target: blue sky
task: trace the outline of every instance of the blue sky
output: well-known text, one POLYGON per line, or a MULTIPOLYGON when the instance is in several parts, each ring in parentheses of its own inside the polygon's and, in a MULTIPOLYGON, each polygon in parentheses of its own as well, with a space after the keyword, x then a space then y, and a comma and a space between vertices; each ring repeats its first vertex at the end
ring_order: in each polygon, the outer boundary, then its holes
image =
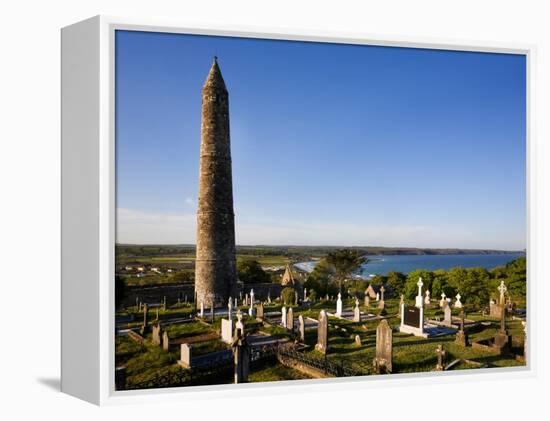
POLYGON ((356 245, 522 249, 526 247, 525 138, 526 77, 524 56, 513 55, 346 45, 119 31, 116 38, 117 241, 125 243, 194 243, 200 133, 201 87, 216 54, 230 95, 230 115, 237 244, 356 245))

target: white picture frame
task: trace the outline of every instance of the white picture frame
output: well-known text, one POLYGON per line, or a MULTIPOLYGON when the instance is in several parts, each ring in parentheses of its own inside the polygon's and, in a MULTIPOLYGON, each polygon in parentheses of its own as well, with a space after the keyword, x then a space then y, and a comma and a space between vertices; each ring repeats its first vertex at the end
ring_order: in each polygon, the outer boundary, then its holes
MULTIPOLYGON (((266 28, 261 33, 255 28, 210 25, 203 26, 167 21, 97 16, 62 29, 62 125, 62 367, 61 388, 63 392, 99 405, 140 401, 145 399, 166 400, 196 397, 207 398, 218 396, 254 396, 269 388, 270 393, 287 393, 289 389, 315 391, 331 386, 348 387, 351 383, 371 387, 406 381, 411 384, 447 381, 466 381, 492 378, 533 376, 536 371, 536 357, 532 339, 528 334, 529 342, 526 368, 483 369, 465 373, 445 373, 434 376, 427 373, 321 380, 309 380, 260 384, 229 385, 134 391, 114 391, 114 273, 115 205, 114 88, 114 34, 116 30, 130 30, 340 43, 518 54, 526 55, 527 71, 527 197, 528 215, 527 222, 528 240, 527 253, 532 257, 531 218, 532 175, 535 171, 531 135, 532 120, 533 64, 536 52, 534 46, 479 42, 462 43, 458 41, 396 38, 392 39, 362 34, 328 33, 296 30, 291 33, 281 33, 275 28, 266 28)), ((531 275, 532 260, 528 259, 528 289, 527 332, 535 331, 533 324, 536 317, 535 300, 531 299, 535 293, 536 281, 531 275)))

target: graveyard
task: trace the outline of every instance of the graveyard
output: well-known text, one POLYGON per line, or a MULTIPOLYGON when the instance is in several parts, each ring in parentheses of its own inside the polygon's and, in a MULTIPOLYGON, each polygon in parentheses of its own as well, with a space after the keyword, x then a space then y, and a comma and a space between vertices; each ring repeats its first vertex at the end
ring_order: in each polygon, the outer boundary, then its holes
POLYGON ((459 297, 431 299, 423 291, 419 279, 419 294, 414 301, 395 296, 384 297, 384 287, 376 298, 356 297, 327 296, 311 301, 307 296, 307 291, 296 291, 289 303, 281 297, 259 296, 252 290, 230 300, 227 306, 210 306, 187 299, 171 303, 164 298, 158 303, 137 303, 117 311, 116 359, 118 390, 198 385, 309 379, 316 378, 379 375, 393 373, 411 373, 522 366, 526 364, 524 353, 525 320, 506 310, 504 282, 499 287, 502 301, 494 304, 505 309, 499 314, 463 307, 459 297))

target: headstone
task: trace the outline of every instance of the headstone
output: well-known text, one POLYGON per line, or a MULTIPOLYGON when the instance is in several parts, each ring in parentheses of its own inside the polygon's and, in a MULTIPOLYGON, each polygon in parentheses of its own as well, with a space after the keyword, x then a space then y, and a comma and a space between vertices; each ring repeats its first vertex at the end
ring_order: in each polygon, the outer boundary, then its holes
MULTIPOLYGON (((502 353, 507 353, 511 345, 511 336, 509 336, 506 327, 506 307, 502 305, 501 319, 500 324, 500 328, 494 339, 494 343, 493 346, 498 349, 502 353)), ((502 282, 500 287, 504 286, 504 290, 506 288, 502 282)))
POLYGON ((158 322, 159 318, 159 307, 157 307, 156 310, 156 317, 155 321, 156 319, 158 322))
POLYGON ((336 315, 337 317, 341 317, 342 315, 342 306, 341 293, 338 293, 338 296, 336 304, 336 315))
POLYGON ((378 301, 379 301, 380 297, 379 291, 378 293, 377 291, 375 300, 378 301))
POLYGON ((507 292, 507 288, 505 285, 504 280, 502 280, 498 288, 500 295, 499 301, 499 305, 504 306, 505 304, 505 293, 507 292))
POLYGON ((165 313, 167 307, 167 303, 166 296, 164 296, 162 305, 162 309, 165 313))
POLYGON ((385 302, 385 300, 380 300, 379 304, 378 305, 379 312, 378 313, 379 316, 386 316, 387 314, 385 302))
POLYGON ((168 351, 169 351, 170 344, 169 337, 167 331, 164 331, 163 334, 162 340, 162 344, 163 350, 168 351))
POLYGON ((287 315, 287 319, 286 328, 292 332, 294 331, 294 320, 293 309, 291 306, 288 310, 287 315))
POLYGON ((438 345, 438 346, 435 352, 437 355, 437 364, 435 368, 436 371, 443 371, 444 369, 444 358, 446 353, 442 346, 443 345, 438 345))
POLYGON ((142 336, 149 331, 148 318, 148 304, 144 304, 143 307, 143 324, 141 328, 141 332, 142 336))
POLYGON ((461 302, 461 298, 462 298, 460 294, 457 294, 455 298, 456 298, 454 305, 455 308, 462 308, 463 306, 461 302))
POLYGON ((376 354, 373 363, 376 372, 381 374, 386 373, 392 373, 393 345, 393 335, 392 330, 386 319, 384 319, 378 324, 376 331, 376 354))
POLYGON ((234 299, 234 303, 233 307, 236 308, 238 307, 238 302, 236 296, 234 299))
POLYGON ((356 298, 355 302, 354 315, 353 321, 356 322, 361 322, 361 315, 359 305, 359 300, 356 298))
POLYGON ((162 332, 160 322, 159 322, 152 324, 152 344, 160 346, 162 343, 162 332))
POLYGON ((428 290, 426 290, 425 294, 424 303, 425 305, 429 305, 431 304, 430 291, 428 290))
POLYGON ((250 294, 250 300, 248 313, 250 317, 255 317, 255 295, 253 289, 251 289, 250 294))
POLYGON ((203 318, 204 316, 204 303, 202 300, 200 303, 200 310, 199 317, 203 318))
POLYGON ((460 311, 460 327, 458 331, 457 332, 455 339, 455 343, 462 346, 468 346, 468 337, 466 333, 464 328, 465 320, 465 316, 464 311, 460 311))
POLYGON ((423 284, 422 279, 420 276, 417 284, 418 288, 418 294, 416 297, 416 301, 415 306, 419 308, 423 307, 423 299, 422 288, 423 284))
POLYGON ((315 347, 316 350, 325 354, 328 352, 328 318, 325 311, 322 309, 319 315, 318 328, 318 334, 317 343, 315 347))
POLYGON ((355 335, 355 340, 354 338, 355 343, 357 346, 361 346, 362 344, 361 339, 359 335, 355 335))
POLYGON ((423 306, 419 308, 415 306, 410 306, 402 303, 401 308, 401 323, 399 329, 400 332, 413 334, 413 335, 421 337, 428 337, 424 332, 424 310, 423 306))
POLYGON ((233 321, 232 319, 222 319, 221 322, 221 337, 222 341, 229 344, 233 342, 233 338, 234 334, 233 321))
POLYGON ((298 318, 299 322, 299 340, 300 342, 304 342, 305 340, 305 324, 303 316, 300 314, 298 318))
POLYGON ((262 321, 263 321, 264 317, 264 306, 263 302, 260 302, 256 307, 256 318, 262 321))
POLYGON ((444 308, 444 316, 443 325, 450 327, 452 326, 452 311, 450 306, 448 305, 447 304, 444 308))
POLYGON ((446 298, 446 294, 443 292, 442 291, 441 298, 441 299, 439 303, 440 307, 443 308, 446 304, 447 303, 446 298))
POLYGON ((232 312, 233 306, 231 297, 229 297, 228 302, 228 319, 231 320, 232 320, 232 312))
POLYGON ((307 301, 307 288, 304 288, 304 296, 303 301, 307 301))
POLYGON ((241 332, 241 335, 244 335, 244 325, 242 321, 242 317, 243 317, 241 312, 240 309, 236 312, 237 321, 235 325, 236 332, 241 332))
POLYGON ((267 301, 270 305, 272 301, 271 302, 271 298, 270 289, 268 292, 267 301))
POLYGON ((185 343, 181 344, 180 353, 180 360, 177 361, 178 364, 185 368, 190 368, 192 365, 192 345, 185 343))
POLYGON ((297 307, 299 298, 298 296, 298 293, 295 289, 294 294, 294 305, 296 305, 297 307))
POLYGON ((236 339, 234 341, 232 345, 234 358, 234 384, 244 383, 248 382, 249 369, 250 361, 250 348, 248 345, 247 339, 241 334, 237 331, 236 339))
POLYGON ((215 309, 214 300, 211 301, 210 312, 210 322, 213 323, 214 323, 214 319, 215 309))
POLYGON ((364 305, 365 307, 369 307, 370 305, 370 298, 368 294, 365 294, 364 301, 364 305))
POLYGON ((281 310, 281 325, 286 328, 287 328, 287 311, 286 306, 283 306, 281 310))

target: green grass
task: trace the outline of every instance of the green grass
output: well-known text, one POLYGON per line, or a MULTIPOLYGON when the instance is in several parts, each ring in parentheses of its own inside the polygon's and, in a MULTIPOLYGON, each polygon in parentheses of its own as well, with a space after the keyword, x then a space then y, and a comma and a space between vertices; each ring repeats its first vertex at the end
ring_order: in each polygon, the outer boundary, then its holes
POLYGON ((271 363, 275 365, 269 365, 265 364, 262 366, 254 370, 249 376, 249 382, 265 382, 287 380, 310 379, 311 377, 304 374, 298 371, 284 366, 278 363, 271 363))

